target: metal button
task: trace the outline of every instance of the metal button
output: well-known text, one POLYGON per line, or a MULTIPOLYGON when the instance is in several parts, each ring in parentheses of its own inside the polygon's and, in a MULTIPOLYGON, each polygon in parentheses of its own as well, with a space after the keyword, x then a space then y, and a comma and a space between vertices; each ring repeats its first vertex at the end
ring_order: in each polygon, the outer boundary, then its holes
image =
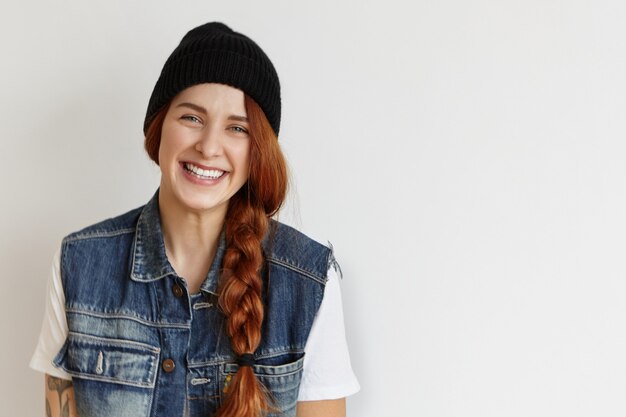
POLYGON ((174 370, 175 366, 175 362, 171 359, 165 359, 162 364, 162 366, 163 370, 167 373, 171 373, 174 370))
POLYGON ((183 293, 184 293, 183 289, 180 285, 176 283, 173 287, 173 292, 174 296, 178 298, 182 297, 183 293))

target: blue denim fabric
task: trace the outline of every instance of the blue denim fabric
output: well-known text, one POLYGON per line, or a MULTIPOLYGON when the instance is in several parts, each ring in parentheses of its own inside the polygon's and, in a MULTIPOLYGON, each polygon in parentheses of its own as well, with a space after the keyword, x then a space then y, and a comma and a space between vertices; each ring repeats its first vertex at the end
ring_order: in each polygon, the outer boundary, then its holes
MULTIPOLYGON (((223 234, 213 263, 199 294, 189 294, 184 280, 175 273, 166 256, 160 223, 157 191, 151 201, 144 206, 69 235, 62 242, 61 271, 65 294, 69 336, 53 363, 72 375, 79 416, 102 417, 180 416, 201 417, 212 416, 223 400, 226 380, 238 370, 225 329, 225 317, 216 306, 218 282, 225 245, 223 234), (167 373, 163 362, 172 360, 175 368, 167 373)), ((283 224, 272 222, 274 232, 264 239, 263 245, 267 262, 263 270, 265 314, 261 343, 255 354, 257 360, 254 371, 270 391, 280 412, 271 416, 294 416, 303 363, 304 349, 314 318, 322 300, 328 267, 335 262, 331 250, 283 224)))

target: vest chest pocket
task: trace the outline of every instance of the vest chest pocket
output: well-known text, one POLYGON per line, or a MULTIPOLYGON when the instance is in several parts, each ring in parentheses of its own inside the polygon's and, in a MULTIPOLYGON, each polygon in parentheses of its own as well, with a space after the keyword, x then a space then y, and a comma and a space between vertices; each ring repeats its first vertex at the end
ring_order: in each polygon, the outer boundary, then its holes
MULTIPOLYGON (((301 378, 302 378, 304 357, 293 362, 281 365, 274 366, 262 365, 254 365, 253 370, 259 380, 269 391, 275 407, 281 412, 277 414, 271 414, 267 417, 278 416, 284 417, 291 416, 295 416, 297 402, 301 378)), ((230 380, 238 370, 238 365, 229 363, 224 365, 221 377, 221 393, 222 399, 226 394, 223 390, 230 380)))
POLYGON ((63 369, 73 377, 97 381, 107 382, 133 386, 141 388, 154 388, 158 369, 160 349, 146 344, 132 341, 97 337, 78 333, 70 332, 63 348, 54 360, 55 365, 63 369))

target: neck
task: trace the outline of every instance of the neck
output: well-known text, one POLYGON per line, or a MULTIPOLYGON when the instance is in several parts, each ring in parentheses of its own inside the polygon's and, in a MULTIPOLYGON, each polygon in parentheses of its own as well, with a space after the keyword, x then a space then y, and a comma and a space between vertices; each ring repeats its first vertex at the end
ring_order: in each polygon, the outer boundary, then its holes
POLYGON ((215 255, 221 231, 224 223, 227 207, 222 207, 217 210, 195 211, 183 206, 174 199, 160 192, 159 197, 159 207, 164 241, 168 258, 176 270, 176 265, 185 265, 189 260, 201 258, 211 261, 215 255))

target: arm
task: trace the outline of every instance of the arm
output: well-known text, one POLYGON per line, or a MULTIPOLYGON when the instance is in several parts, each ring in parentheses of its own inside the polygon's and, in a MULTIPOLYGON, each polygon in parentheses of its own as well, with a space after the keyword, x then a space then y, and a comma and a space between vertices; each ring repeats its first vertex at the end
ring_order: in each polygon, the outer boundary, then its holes
POLYGON ((328 273, 328 279, 322 303, 315 318, 305 349, 303 372, 297 404, 297 417, 346 417, 346 402, 345 397, 353 394, 359 390, 359 384, 352 370, 345 334, 339 278, 335 269, 330 267, 328 273))
POLYGON ((74 396, 74 390, 72 381, 67 380, 51 376, 47 374, 45 376, 45 397, 46 417, 77 417, 76 406, 74 396))
POLYGON ((299 417, 346 417, 346 405, 345 398, 341 398, 339 399, 331 400, 309 401, 301 401, 297 402, 296 416, 299 417))

